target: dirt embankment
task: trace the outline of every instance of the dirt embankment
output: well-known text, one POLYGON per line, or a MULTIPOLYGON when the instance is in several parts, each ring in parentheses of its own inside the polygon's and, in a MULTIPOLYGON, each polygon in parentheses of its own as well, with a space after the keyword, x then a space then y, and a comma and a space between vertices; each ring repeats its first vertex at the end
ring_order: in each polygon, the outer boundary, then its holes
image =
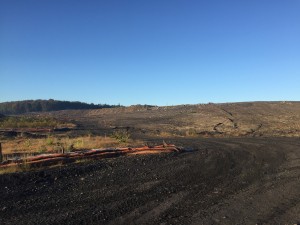
POLYGON ((146 106, 91 110, 69 110, 53 112, 46 114, 62 119, 71 119, 79 125, 79 130, 89 130, 98 134, 109 134, 115 129, 126 129, 130 131, 134 137, 138 138, 149 137, 157 137, 174 135, 181 136, 213 137, 260 136, 279 136, 300 137, 300 102, 250 102, 248 103, 203 104, 193 105, 184 105, 164 107, 154 107, 146 106))
MULTIPOLYGON (((87 164, 79 164, 37 172, 30 172, 23 174, 0 175, 0 224, 132 224, 282 224, 295 224, 300 223, 300 191, 299 187, 300 173, 300 140, 296 138, 257 138, 215 139, 183 138, 165 141, 179 145, 190 146, 196 151, 181 153, 171 153, 155 155, 141 155, 103 160, 87 164)), ((162 140, 148 140, 153 142, 162 140)))

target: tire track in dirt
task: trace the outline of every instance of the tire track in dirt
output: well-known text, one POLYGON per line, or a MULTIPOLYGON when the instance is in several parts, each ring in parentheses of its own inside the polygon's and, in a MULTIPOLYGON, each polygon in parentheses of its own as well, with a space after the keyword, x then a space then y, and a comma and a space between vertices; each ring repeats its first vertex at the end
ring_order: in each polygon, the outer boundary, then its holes
MULTIPOLYGON (((219 123, 215 125, 214 124, 213 130, 218 134, 220 134, 227 133, 220 130, 221 125, 222 126, 226 126, 225 123, 227 121, 228 121, 232 124, 232 128, 236 131, 234 132, 240 131, 240 127, 238 124, 237 120, 232 112, 229 111, 220 106, 216 106, 218 105, 214 106, 220 110, 225 113, 226 117, 224 121, 219 123)), ((251 136, 255 135, 260 131, 264 124, 260 123, 255 127, 257 128, 251 128, 242 135, 247 136, 251 136)))
POLYGON ((191 224, 199 224, 199 220, 204 224, 300 224, 300 194, 298 190, 300 178, 300 169, 295 168, 292 173, 288 169, 294 168, 295 164, 299 163, 300 149, 297 145, 284 144, 279 147, 272 146, 276 152, 283 147, 287 150, 286 162, 274 173, 266 174, 257 181, 246 188, 226 198, 215 206, 211 208, 206 215, 199 213, 194 215, 194 222, 191 224))
POLYGON ((154 222, 155 218, 157 218, 163 213, 167 210, 173 205, 181 201, 186 194, 187 193, 182 192, 178 192, 180 193, 173 194, 168 198, 167 198, 162 201, 155 201, 149 202, 146 204, 134 210, 128 214, 119 218, 114 221, 110 222, 109 225, 126 224, 149 224, 150 222, 154 222))
POLYGON ((236 122, 235 118, 232 113, 219 106, 214 106, 218 109, 225 113, 226 116, 224 121, 219 123, 215 125, 214 124, 213 130, 218 134, 223 134, 224 132, 219 129, 220 126, 224 126, 226 121, 228 121, 232 124, 232 128, 236 130, 239 129, 238 123, 236 122))

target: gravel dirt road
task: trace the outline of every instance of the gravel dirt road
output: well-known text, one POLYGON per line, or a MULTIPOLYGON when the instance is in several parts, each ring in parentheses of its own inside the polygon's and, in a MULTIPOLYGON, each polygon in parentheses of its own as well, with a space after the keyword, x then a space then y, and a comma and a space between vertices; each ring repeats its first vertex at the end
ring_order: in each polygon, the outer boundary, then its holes
MULTIPOLYGON (((300 222, 300 138, 255 138, 181 138, 165 140, 178 146, 192 147, 194 151, 182 153, 165 153, 154 155, 123 156, 117 158, 105 159, 93 162, 76 164, 34 172, 0 175, 0 224, 112 224, 256 224, 296 224, 300 222)), ((162 140, 151 140, 158 143, 162 140)))

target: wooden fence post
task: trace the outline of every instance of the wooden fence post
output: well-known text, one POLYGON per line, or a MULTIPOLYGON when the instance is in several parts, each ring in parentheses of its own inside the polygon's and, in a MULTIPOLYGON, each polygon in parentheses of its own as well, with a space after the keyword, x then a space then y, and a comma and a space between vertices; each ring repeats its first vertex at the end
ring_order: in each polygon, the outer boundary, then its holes
POLYGON ((0 164, 3 160, 2 149, 2 143, 0 141, 0 164))

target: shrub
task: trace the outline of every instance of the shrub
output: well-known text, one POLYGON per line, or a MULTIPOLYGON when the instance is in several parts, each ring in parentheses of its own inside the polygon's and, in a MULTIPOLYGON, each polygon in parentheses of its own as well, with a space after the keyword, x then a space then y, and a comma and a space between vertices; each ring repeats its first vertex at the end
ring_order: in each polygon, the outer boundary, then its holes
POLYGON ((116 139, 118 142, 123 143, 127 143, 130 137, 130 135, 128 131, 122 130, 118 130, 120 131, 115 131, 111 136, 111 137, 116 139))
POLYGON ((54 144, 54 142, 53 137, 52 139, 49 135, 46 140, 46 144, 49 146, 54 144))

